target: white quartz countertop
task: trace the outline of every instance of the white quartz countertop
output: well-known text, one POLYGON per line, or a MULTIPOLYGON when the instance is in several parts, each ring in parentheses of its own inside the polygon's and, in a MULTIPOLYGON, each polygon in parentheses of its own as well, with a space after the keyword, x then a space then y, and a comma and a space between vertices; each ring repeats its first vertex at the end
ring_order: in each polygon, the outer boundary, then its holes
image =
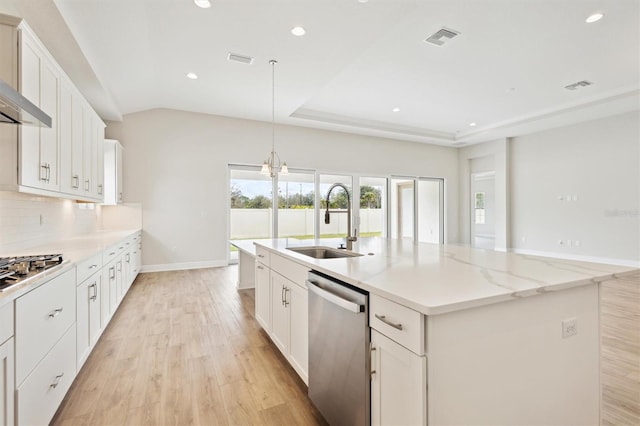
POLYGON ((140 231, 140 229, 127 229, 129 230, 105 231, 99 231, 89 234, 51 241, 35 245, 28 245, 18 249, 13 248, 9 250, 0 246, 0 257, 7 257, 46 254, 62 254, 65 261, 64 266, 55 269, 55 274, 44 274, 31 282, 16 286, 0 294, 0 306, 13 300, 56 276, 65 272, 80 262, 92 256, 140 231))
POLYGON ((460 245, 441 245, 382 238, 364 238, 354 244, 354 251, 365 256, 333 259, 316 259, 291 251, 286 247, 303 246, 325 246, 336 248, 338 240, 300 240, 294 239, 256 240, 255 243, 308 267, 428 315, 435 315, 539 294, 602 281, 612 278, 631 274, 639 270, 629 267, 475 249, 460 245))

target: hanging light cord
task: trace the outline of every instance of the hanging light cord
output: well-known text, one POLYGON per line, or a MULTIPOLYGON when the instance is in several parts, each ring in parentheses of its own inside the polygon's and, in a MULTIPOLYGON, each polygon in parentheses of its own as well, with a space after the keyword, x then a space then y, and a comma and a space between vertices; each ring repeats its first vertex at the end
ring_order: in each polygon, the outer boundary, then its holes
POLYGON ((272 158, 275 153, 275 64, 277 64, 277 60, 270 60, 270 64, 272 65, 272 121, 272 158))

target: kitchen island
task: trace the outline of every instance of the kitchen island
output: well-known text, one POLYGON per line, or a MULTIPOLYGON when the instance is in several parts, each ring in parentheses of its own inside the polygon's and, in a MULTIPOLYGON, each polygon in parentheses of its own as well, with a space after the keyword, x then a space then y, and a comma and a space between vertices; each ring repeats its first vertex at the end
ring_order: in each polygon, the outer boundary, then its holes
MULTIPOLYGON (((286 261, 308 270, 315 270, 369 292, 372 352, 371 413, 372 424, 412 422, 438 424, 599 424, 599 329, 598 285, 600 281, 634 274, 635 268, 472 249, 464 246, 420 244, 402 240, 366 239, 354 245, 354 251, 364 256, 333 259, 315 259, 286 249, 294 245, 325 246, 324 241, 260 241, 256 247, 269 253, 271 264, 286 261), (387 322, 404 324, 402 332, 388 326, 387 322)), ((300 284, 299 271, 291 282, 300 284)), ((256 307, 260 305, 259 292, 256 287, 256 307)), ((275 272, 286 277, 286 269, 275 272)))

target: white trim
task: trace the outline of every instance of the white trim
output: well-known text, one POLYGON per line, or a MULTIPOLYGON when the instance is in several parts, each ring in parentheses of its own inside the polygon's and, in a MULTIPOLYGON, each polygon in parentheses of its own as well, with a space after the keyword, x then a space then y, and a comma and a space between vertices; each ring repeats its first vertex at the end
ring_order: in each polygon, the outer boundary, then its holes
POLYGON ((214 260, 212 261, 202 261, 194 262, 174 263, 165 264, 149 265, 142 265, 140 273, 155 272, 174 271, 183 270, 198 269, 220 267, 227 266, 227 260, 214 260))
POLYGON ((563 253, 548 252, 532 250, 518 249, 511 248, 513 249, 508 250, 514 253, 555 258, 581 261, 607 264, 624 266, 636 268, 640 268, 640 260, 619 259, 591 256, 579 255, 563 253))

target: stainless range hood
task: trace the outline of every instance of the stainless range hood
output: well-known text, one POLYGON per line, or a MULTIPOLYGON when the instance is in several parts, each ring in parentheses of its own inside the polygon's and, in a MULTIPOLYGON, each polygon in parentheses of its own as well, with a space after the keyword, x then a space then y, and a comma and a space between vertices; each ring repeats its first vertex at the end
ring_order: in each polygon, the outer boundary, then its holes
POLYGON ((31 125, 51 128, 53 119, 44 112, 14 89, 14 88, 2 80, 0 80, 0 123, 9 123, 23 125, 31 125))

